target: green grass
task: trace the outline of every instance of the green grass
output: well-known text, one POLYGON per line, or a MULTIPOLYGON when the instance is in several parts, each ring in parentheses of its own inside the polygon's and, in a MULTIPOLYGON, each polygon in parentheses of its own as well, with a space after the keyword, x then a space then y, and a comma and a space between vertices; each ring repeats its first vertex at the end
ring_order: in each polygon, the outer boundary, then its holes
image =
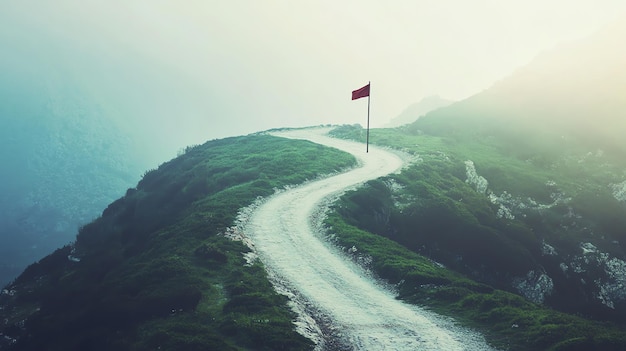
MULTIPOLYGON (((605 308, 581 280, 594 281, 600 273, 588 272, 564 274, 559 266, 562 261, 580 254, 579 242, 591 242, 605 252, 623 259, 624 251, 614 243, 626 239, 619 228, 626 228, 623 214, 624 206, 613 199, 607 184, 621 182, 625 163, 614 154, 589 153, 589 145, 566 144, 556 146, 553 138, 547 141, 541 138, 519 132, 496 137, 491 129, 480 130, 466 126, 468 132, 432 129, 437 123, 433 120, 393 129, 375 129, 370 132, 370 143, 396 148, 417 156, 415 163, 398 174, 369 182, 364 186, 343 196, 329 216, 328 223, 340 245, 348 247, 355 245, 359 251, 373 258, 372 267, 381 277, 398 286, 400 298, 454 317, 484 332, 495 346, 513 350, 536 350, 623 349, 626 344, 623 313, 605 308), (473 160, 478 174, 489 180, 488 191, 500 197, 505 191, 514 202, 550 204, 554 202, 553 193, 559 193, 563 203, 539 210, 525 208, 513 209, 514 219, 498 217, 499 206, 466 184, 465 160, 473 160), (556 290, 545 298, 544 304, 535 304, 516 294, 511 284, 513 277, 524 276, 528 271, 545 271, 553 278, 556 290), (560 259, 542 254, 543 241, 557 248, 560 259), (401 186, 401 190, 390 190, 390 182, 401 186), (447 269, 436 266, 430 260, 443 263, 447 269), (557 185, 546 185, 551 180, 557 185)), ((359 140, 363 137, 361 127, 345 126, 334 131, 336 137, 359 140)))
MULTIPOLYGON (((624 180, 624 163, 614 154, 589 154, 589 145, 576 145, 567 138, 562 142, 547 131, 536 137, 504 130, 502 125, 479 127, 428 120, 403 128, 371 130, 371 143, 393 147, 416 156, 413 164, 397 174, 372 181, 344 195, 329 214, 326 224, 338 245, 358 248, 358 253, 372 258, 371 267, 380 277, 397 286, 400 298, 452 317, 484 333, 492 344, 506 350, 622 350, 626 344, 622 309, 611 311, 594 300, 595 292, 580 282, 595 280, 594 273, 562 273, 559 259, 541 253, 544 241, 554 246, 562 257, 573 257, 580 251, 579 242, 589 242, 616 257, 625 257, 622 248, 614 242, 626 242, 624 207, 613 198, 607 185, 624 180), (500 197, 506 192, 512 202, 551 204, 556 193, 565 201, 545 209, 512 208, 514 220, 499 216, 500 206, 466 182, 465 160, 473 160, 478 173, 489 181, 488 191, 500 197), (555 292, 538 305, 516 294, 510 282, 532 270, 545 270, 554 280, 555 292)), ((185 150, 185 154, 146 173, 137 186, 105 209, 101 217, 81 228, 75 246, 63 248, 31 266, 9 287, 19 292, 14 296, 0 295, 0 317, 8 319, 1 332, 21 339, 11 350, 47 349, 134 350, 172 349, 197 350, 291 350, 310 349, 312 344, 294 331, 292 312, 287 307, 285 298, 274 291, 261 264, 246 265, 243 255, 249 249, 218 234, 234 223, 238 210, 278 189, 355 165, 351 155, 304 141, 296 141, 262 135, 215 140, 185 150), (68 261, 68 254, 82 258, 80 262, 68 261)), ((364 141, 365 133, 360 127, 343 126, 332 132, 339 137, 364 141)))
POLYGON ((621 350, 626 344, 626 335, 623 328, 611 324, 592 321, 535 304, 515 294, 506 291, 495 289, 486 284, 479 283, 463 275, 452 271, 384 237, 370 233, 348 224, 337 212, 332 212, 326 222, 329 232, 339 246, 346 247, 355 246, 360 254, 372 257, 371 269, 379 276, 391 284, 396 285, 401 300, 429 308, 439 313, 453 317, 465 325, 476 329, 484 333, 489 343, 500 349, 511 350, 579 350, 588 349, 621 350))
POLYGON ((101 217, 81 228, 74 248, 66 247, 30 266, 10 287, 19 293, 7 301, 0 301, 6 307, 0 313, 8 322, 1 331, 20 340, 10 350, 155 350, 309 350, 312 343, 294 331, 294 315, 287 306, 287 298, 275 292, 260 262, 247 266, 243 256, 250 249, 218 234, 233 224, 239 209, 252 203, 257 197, 269 195, 280 188, 353 166, 356 162, 351 155, 305 141, 291 140, 264 135, 212 140, 203 145, 187 149, 184 154, 146 173, 135 189, 129 189, 126 195, 107 207, 101 217), (81 262, 72 262, 67 259, 69 253, 80 258, 81 262), (15 327, 24 319, 24 329, 15 327))

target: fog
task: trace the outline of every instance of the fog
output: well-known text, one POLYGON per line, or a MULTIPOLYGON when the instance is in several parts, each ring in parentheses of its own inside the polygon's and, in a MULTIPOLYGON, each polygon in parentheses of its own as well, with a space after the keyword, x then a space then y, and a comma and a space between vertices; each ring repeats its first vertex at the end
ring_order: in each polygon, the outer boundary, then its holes
POLYGON ((408 106, 426 96, 437 94, 445 98, 459 100, 481 91, 528 62, 540 52, 565 42, 585 37, 609 23, 626 10, 626 2, 605 0, 497 1, 488 0, 390 1, 245 1, 91 1, 87 0, 33 1, 0 1, 1 79, 16 85, 71 86, 102 111, 112 123, 130 133, 137 143, 150 152, 155 162, 169 159, 182 147, 215 138, 244 134, 276 127, 290 127, 332 123, 365 124, 367 101, 350 101, 350 92, 372 80, 371 119, 373 127, 382 126, 408 106))

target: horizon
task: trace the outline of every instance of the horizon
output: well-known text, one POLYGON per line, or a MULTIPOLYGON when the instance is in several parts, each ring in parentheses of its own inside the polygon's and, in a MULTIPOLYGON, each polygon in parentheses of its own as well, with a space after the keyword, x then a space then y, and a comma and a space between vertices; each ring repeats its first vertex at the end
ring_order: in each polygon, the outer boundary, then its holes
POLYGON ((372 81, 371 128, 382 127, 412 104, 432 95, 458 101, 483 91, 527 64, 541 53, 590 36, 626 13, 626 3, 619 1, 509 1, 505 4, 484 0, 470 4, 457 0, 417 3, 404 0, 382 5, 374 1, 333 3, 329 1, 293 4, 287 1, 214 3, 191 1, 184 7, 167 1, 157 2, 107 3, 64 0, 59 2, 34 5, 28 2, 0 4, 0 43, 8 50, 2 62, 10 70, 8 83, 39 84, 58 95, 69 94, 69 100, 82 98, 123 130, 143 130, 138 142, 151 144, 161 160, 173 157, 179 148, 213 139, 248 134, 273 128, 334 124, 366 124, 365 101, 350 101, 350 92, 372 81), (167 139, 155 144, 155 138, 167 139))

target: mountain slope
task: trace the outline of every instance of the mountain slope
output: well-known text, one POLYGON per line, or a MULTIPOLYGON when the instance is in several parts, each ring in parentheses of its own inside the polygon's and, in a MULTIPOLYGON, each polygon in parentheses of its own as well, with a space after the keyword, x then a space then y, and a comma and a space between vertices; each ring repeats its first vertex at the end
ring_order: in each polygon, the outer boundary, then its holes
POLYGON ((250 204, 259 196, 266 196, 280 188, 354 165, 354 159, 349 155, 311 143, 259 135, 212 141, 186 150, 185 154, 146 173, 135 189, 129 189, 124 197, 110 204, 97 220, 81 228, 74 246, 66 246, 28 268, 0 294, 0 313, 6 321, 1 330, 4 336, 0 349, 21 350, 149 350, 157 348, 194 350, 205 349, 308 349, 309 342, 293 330, 291 311, 286 307, 286 298, 275 293, 260 264, 248 265, 242 254, 249 251, 245 246, 222 235, 233 223, 239 209, 250 204))
MULTIPOLYGON (((102 217, 81 230, 75 247, 65 247, 29 268, 0 294, 0 317, 7 319, 0 349, 14 350, 59 349, 152 349, 159 346, 171 349, 258 349, 309 349, 311 344, 293 331, 292 314, 285 308, 286 299, 273 291, 260 264, 246 265, 242 255, 249 249, 216 233, 229 231, 239 208, 285 184, 291 184, 353 164, 353 160, 331 150, 305 142, 282 141, 264 135, 213 141, 188 150, 186 154, 147 173, 137 187, 105 210, 102 217), (109 340, 95 345, 94 340, 109 340)), ((467 276, 484 281, 492 270, 513 268, 525 273, 523 260, 541 246, 523 225, 498 215, 503 204, 493 204, 472 184, 464 182, 463 163, 444 138, 421 135, 417 137, 400 130, 379 130, 377 141, 410 151, 417 143, 421 154, 414 165, 398 175, 367 183, 365 187, 348 194, 328 219, 328 239, 343 247, 348 255, 397 286, 402 299, 444 312, 486 333, 489 342, 512 350, 601 348, 607 350, 622 350, 626 340, 619 326, 592 322, 576 316, 559 313, 510 293, 470 280, 467 276), (478 276, 471 270, 476 261, 486 269, 478 276), (383 237, 387 236, 422 254, 413 253, 383 237), (459 275, 433 260, 450 263, 449 268, 468 274, 459 275), (467 250, 461 255, 451 250, 448 244, 467 250), (356 227, 380 234, 375 236, 356 227)), ((345 126, 334 133, 343 135, 363 134, 363 130, 345 126)), ((508 276, 490 282, 507 289, 508 276)), ((499 162, 502 156, 488 154, 499 162)))
MULTIPOLYGON (((555 349, 560 350, 596 349, 619 350, 624 348, 624 279, 626 275, 624 253, 615 237, 626 226, 621 215, 623 208, 609 194, 603 193, 589 197, 589 192, 570 198, 569 189, 604 188, 579 172, 580 180, 571 175, 556 178, 562 172, 530 167, 524 161, 512 160, 498 149, 481 143, 460 142, 445 138, 390 129, 375 131, 377 143, 394 146, 415 154, 415 164, 396 175, 374 181, 342 198, 335 206, 335 211, 329 218, 330 237, 354 256, 356 262, 364 262, 381 277, 398 286, 400 297, 410 302, 427 305, 439 312, 464 320, 485 333, 488 341, 498 347, 513 350, 555 349), (419 260, 433 261, 450 270, 465 274, 466 279, 438 273, 419 260), (413 251, 412 255, 389 243, 389 239, 413 251), (479 161, 469 163, 468 156, 479 161)), ((352 127, 344 127, 333 134, 361 140, 365 131, 352 127)), ((569 165, 581 168, 576 158, 569 165)))
POLYGON ((409 106, 399 115, 392 119, 385 127, 396 127, 415 122, 420 117, 432 111, 449 105, 453 103, 453 101, 444 99, 436 95, 425 97, 420 101, 409 106))
MULTIPOLYGON (((374 143, 396 147, 416 154, 417 164, 396 176, 377 182, 346 196, 336 211, 347 225, 389 238, 416 252, 485 284, 517 294, 532 302, 591 320, 603 321, 620 331, 626 323, 626 244, 625 227, 626 142, 621 137, 626 121, 626 76, 623 69, 626 53, 621 41, 626 35, 626 27, 621 23, 586 40, 544 55, 493 87, 466 100, 430 113, 402 129, 373 131, 374 143)), ((605 327, 582 320, 563 322, 571 317, 543 317, 529 305, 518 309, 520 303, 508 298, 487 297, 449 283, 409 283, 410 271, 377 266, 380 274, 400 283, 406 298, 429 304, 431 299, 440 300, 440 309, 455 315, 464 315, 479 324, 489 322, 491 331, 497 329, 513 338, 524 336, 530 342, 530 349, 570 349, 585 348, 622 349, 625 342, 607 337, 595 338, 588 330, 605 327), (542 328, 546 319, 556 321, 552 340, 533 334, 542 328), (510 332, 512 325, 518 326, 515 333, 510 332), (411 290, 426 285, 429 289, 411 290)), ((362 140, 363 130, 345 127, 334 135, 362 140)), ((529 345, 525 342, 513 348, 526 349, 529 345)), ((379 248, 369 249, 383 257, 379 248)))
POLYGON ((575 42, 542 54, 529 64, 485 91, 453 105, 431 113, 412 127, 437 135, 466 135, 471 131, 475 135, 499 137, 505 139, 515 133, 526 136, 526 142, 515 139, 506 142, 533 149, 533 144, 538 141, 540 149, 549 146, 557 150, 564 143, 567 147, 600 148, 604 150, 623 154, 626 149, 621 133, 626 127, 626 71, 622 68, 626 58, 626 49, 622 43, 626 28, 623 21, 606 28, 586 40, 575 42))

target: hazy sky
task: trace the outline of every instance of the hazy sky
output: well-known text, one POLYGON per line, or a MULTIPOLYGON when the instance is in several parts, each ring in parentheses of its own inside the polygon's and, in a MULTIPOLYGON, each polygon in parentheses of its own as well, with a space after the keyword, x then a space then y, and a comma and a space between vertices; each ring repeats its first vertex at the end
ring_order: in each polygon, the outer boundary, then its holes
POLYGON ((620 0, 353 0, 278 0, 96 1, 84 0, 16 1, 0 0, 0 42, 4 58, 2 71, 15 70, 20 74, 42 75, 53 85, 59 80, 78 86, 114 120, 159 135, 170 132, 172 145, 186 145, 231 135, 245 134, 274 127, 311 125, 323 123, 365 123, 367 99, 350 101, 350 92, 372 80, 371 118, 373 126, 381 126, 408 106, 426 96, 436 94, 449 99, 463 99, 486 88, 528 62, 541 51, 552 48, 559 43, 585 37, 626 12, 626 1, 620 0))

